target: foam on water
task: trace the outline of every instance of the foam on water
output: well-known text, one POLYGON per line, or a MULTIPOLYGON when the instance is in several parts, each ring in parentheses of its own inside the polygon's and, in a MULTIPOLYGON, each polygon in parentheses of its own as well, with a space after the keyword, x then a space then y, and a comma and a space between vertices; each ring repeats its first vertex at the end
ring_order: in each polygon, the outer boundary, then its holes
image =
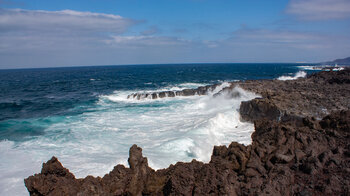
POLYGON ((341 67, 337 65, 333 66, 335 65, 320 65, 318 66, 299 66, 297 67, 304 70, 321 71, 329 71, 331 69, 334 71, 339 71, 344 70, 344 67, 341 67))
MULTIPOLYGON (((224 83, 206 96, 195 96, 136 101, 125 98, 132 91, 116 91, 112 94, 101 96, 96 104, 81 115, 73 116, 67 116, 47 127, 44 135, 28 140, 20 142, 0 141, 0 156, 7 159, 0 162, 0 172, 3 176, 0 181, 0 196, 10 192, 17 196, 27 193, 22 180, 27 176, 40 172, 41 163, 50 159, 53 155, 59 158, 63 165, 68 168, 78 177, 83 177, 87 175, 102 176, 119 163, 127 165, 128 151, 131 145, 136 144, 143 148, 144 156, 148 157, 149 165, 155 169, 164 168, 179 161, 189 161, 193 159, 208 162, 214 145, 228 145, 232 140, 245 144, 251 144, 251 134, 254 129, 253 124, 240 121, 238 111, 241 101, 252 99, 258 96, 237 87, 233 90, 240 92, 240 97, 232 99, 226 99, 224 95, 215 97, 211 95, 230 85, 228 83, 224 83)), ((190 84, 178 87, 179 89, 197 85, 190 84)))
POLYGON ((299 71, 293 76, 281 76, 276 79, 281 80, 285 80, 283 81, 288 80, 294 80, 299 78, 303 78, 306 77, 307 73, 303 71, 299 71))
POLYGON ((134 99, 128 99, 128 95, 132 94, 133 93, 150 93, 168 91, 180 91, 186 89, 193 89, 198 88, 198 87, 207 85, 208 84, 200 83, 182 83, 174 87, 173 85, 153 90, 131 91, 114 91, 114 93, 110 95, 102 95, 100 101, 105 101, 105 99, 106 99, 113 102, 121 102, 136 103, 140 103, 140 101, 148 102, 152 101, 151 97, 146 97, 148 98, 140 100, 134 99))
POLYGON ((317 70, 321 71, 323 67, 321 66, 311 66, 307 65, 309 66, 306 65, 304 66, 299 66, 297 67, 303 70, 317 70))

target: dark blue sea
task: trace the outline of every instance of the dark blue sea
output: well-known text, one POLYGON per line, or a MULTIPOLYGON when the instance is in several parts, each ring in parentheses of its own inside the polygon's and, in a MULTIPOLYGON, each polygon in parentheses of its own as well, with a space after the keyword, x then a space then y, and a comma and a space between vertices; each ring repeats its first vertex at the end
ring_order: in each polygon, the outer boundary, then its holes
POLYGON ((260 96, 237 87, 243 97, 228 100, 224 97, 200 96, 137 100, 127 99, 127 95, 136 92, 147 92, 193 88, 210 84, 222 84, 214 91, 218 91, 228 85, 228 81, 264 79, 294 79, 315 71, 305 64, 273 64, 187 64, 108 66, 30 69, 0 70, 0 196, 10 192, 19 195, 27 194, 22 179, 40 171, 42 162, 46 161, 54 155, 78 177, 84 177, 89 174, 101 177, 119 163, 127 165, 128 149, 134 143, 143 148, 143 153, 148 157, 149 163, 153 168, 163 168, 178 161, 189 161, 193 159, 209 161, 213 145, 228 145, 232 140, 248 145, 251 141, 250 136, 254 129, 253 125, 239 120, 238 110, 240 102, 260 96))

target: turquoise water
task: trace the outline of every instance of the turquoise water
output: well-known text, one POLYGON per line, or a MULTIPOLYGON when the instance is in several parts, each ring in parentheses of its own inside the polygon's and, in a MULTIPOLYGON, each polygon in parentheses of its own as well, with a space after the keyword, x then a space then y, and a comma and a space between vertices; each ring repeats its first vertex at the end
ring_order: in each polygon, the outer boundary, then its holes
POLYGON ((117 163, 127 164, 128 150, 133 143, 143 148, 144 155, 148 157, 149 163, 153 168, 163 168, 178 161, 189 161, 194 160, 209 161, 213 145, 227 145, 233 140, 247 145, 251 142, 250 135, 254 130, 252 124, 241 122, 237 111, 241 101, 252 99, 258 95, 236 88, 243 95, 239 98, 229 100, 224 97, 198 96, 169 98, 154 100, 137 100, 127 99, 128 93, 169 90, 178 90, 210 84, 223 83, 215 91, 227 86, 227 81, 254 79, 273 79, 282 76, 289 76, 284 78, 293 79, 294 75, 303 76, 301 64, 183 64, 179 65, 146 65, 61 68, 10 70, 0 70, 0 154, 1 158, 0 167, 0 195, 6 195, 10 192, 20 196, 26 192, 22 179, 40 171, 42 162, 46 161, 54 155, 78 177, 84 177, 89 174, 96 176, 102 176, 113 168, 117 163))

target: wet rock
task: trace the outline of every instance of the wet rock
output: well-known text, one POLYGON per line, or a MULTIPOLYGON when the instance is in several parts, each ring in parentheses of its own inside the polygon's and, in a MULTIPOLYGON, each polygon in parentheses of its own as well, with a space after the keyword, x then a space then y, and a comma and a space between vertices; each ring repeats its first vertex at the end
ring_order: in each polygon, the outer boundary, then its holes
POLYGON ((195 89, 186 89, 178 91, 165 91, 149 93, 133 93, 127 96, 127 99, 135 99, 139 100, 147 98, 155 99, 160 98, 170 97, 181 96, 187 96, 202 95, 206 95, 210 92, 214 90, 219 85, 217 84, 213 84, 215 85, 210 85, 199 87, 195 89))
POLYGON ((253 122, 256 120, 261 119, 274 120, 278 121, 281 115, 281 113, 277 107, 270 101, 268 99, 260 98, 255 98, 255 99, 248 101, 244 101, 241 103, 240 110, 241 118, 244 120, 253 122))
MULTIPOLYGON (((158 97, 157 93, 152 93, 151 96, 152 94, 151 98, 154 99, 158 98, 158 97)), ((129 98, 128 97, 128 99, 129 99, 129 98)))

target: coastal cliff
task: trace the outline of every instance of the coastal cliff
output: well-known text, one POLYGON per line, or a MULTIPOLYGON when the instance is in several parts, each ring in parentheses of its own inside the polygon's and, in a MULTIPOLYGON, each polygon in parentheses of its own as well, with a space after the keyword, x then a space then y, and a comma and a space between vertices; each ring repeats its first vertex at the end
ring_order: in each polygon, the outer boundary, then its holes
MULTIPOLYGON (((229 87, 222 89, 218 94, 224 93, 230 97, 240 96, 234 90, 235 86, 260 94, 262 97, 241 103, 240 112, 242 120, 254 122, 255 131, 252 135, 252 144, 247 146, 234 142, 227 146, 215 146, 209 163, 204 163, 194 160, 188 163, 179 162, 166 168, 156 171, 149 167, 147 158, 143 157, 141 148, 135 145, 131 147, 128 161, 129 168, 119 164, 108 174, 101 178, 89 176, 83 179, 78 179, 54 157, 43 165, 41 173, 25 178, 25 184, 31 195, 350 195, 350 70, 335 72, 321 72, 301 79, 288 81, 270 80, 235 82, 231 83, 229 87)), ((202 96, 215 87, 208 86, 201 89, 202 96)), ((196 94, 195 90, 188 95, 196 94)))

